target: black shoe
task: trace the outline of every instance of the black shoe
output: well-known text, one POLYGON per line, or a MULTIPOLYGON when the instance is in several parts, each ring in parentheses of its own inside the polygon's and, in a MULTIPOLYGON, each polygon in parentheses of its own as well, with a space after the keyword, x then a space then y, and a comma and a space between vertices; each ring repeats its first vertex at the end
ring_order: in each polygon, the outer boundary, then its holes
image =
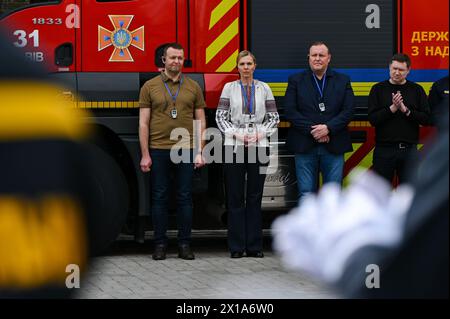
POLYGON ((195 258, 195 257, 189 245, 185 244, 186 245, 180 245, 178 248, 178 257, 182 259, 189 260, 194 260, 195 258))
POLYGON ((264 255, 262 251, 247 251, 246 255, 247 257, 262 258, 264 257, 264 255))
POLYGON ((166 249, 167 249, 166 245, 160 244, 158 245, 156 245, 155 248, 154 252, 152 256, 153 260, 162 260, 166 259, 166 249))
POLYGON ((243 256, 243 252, 231 252, 230 255, 231 258, 242 258, 243 256))

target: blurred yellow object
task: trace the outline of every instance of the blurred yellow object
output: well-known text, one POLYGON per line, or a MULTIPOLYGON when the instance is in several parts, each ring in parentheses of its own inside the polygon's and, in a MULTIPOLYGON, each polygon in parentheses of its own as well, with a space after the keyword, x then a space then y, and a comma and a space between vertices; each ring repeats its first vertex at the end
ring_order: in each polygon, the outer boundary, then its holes
POLYGON ((60 297, 69 296, 71 291, 67 285, 67 267, 73 265, 82 270, 87 268, 89 240, 88 234, 86 185, 90 185, 86 177, 89 173, 85 155, 85 149, 81 147, 83 140, 88 137, 89 131, 83 120, 88 116, 88 111, 77 109, 72 95, 60 87, 48 82, 0 80, 0 296, 37 297, 56 296, 60 297))
POLYGON ((31 288, 47 285, 63 286, 67 276, 66 269, 68 264, 77 264, 81 269, 85 269, 87 258, 87 249, 85 223, 82 210, 74 199, 68 196, 60 195, 48 195, 42 198, 34 199, 0 195, 0 287, 31 288))
POLYGON ((87 117, 87 111, 75 108, 75 102, 63 95, 64 89, 47 83, 29 82, 0 81, 0 139, 36 139, 56 137, 61 138, 78 139, 87 136, 87 128, 83 124, 83 117, 87 117))

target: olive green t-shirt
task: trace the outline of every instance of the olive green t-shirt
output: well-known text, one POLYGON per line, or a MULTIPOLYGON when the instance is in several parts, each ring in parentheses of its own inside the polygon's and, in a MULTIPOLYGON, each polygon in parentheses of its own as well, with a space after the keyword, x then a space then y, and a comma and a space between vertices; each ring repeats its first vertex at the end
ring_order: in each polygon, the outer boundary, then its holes
POLYGON ((182 81, 174 81, 167 77, 162 71, 161 75, 155 77, 145 82, 140 91, 139 103, 139 107, 146 108, 151 108, 149 143, 150 148, 161 149, 169 149, 176 144, 184 148, 193 148, 193 130, 194 110, 206 107, 202 91, 197 82, 184 75, 181 76, 182 81), (174 97, 179 89, 179 93, 174 104, 172 98, 165 87, 164 81, 174 97), (182 129, 174 132, 176 136, 176 140, 170 140, 171 132, 176 129, 182 129), (175 105, 177 115, 175 119, 170 115, 175 105))

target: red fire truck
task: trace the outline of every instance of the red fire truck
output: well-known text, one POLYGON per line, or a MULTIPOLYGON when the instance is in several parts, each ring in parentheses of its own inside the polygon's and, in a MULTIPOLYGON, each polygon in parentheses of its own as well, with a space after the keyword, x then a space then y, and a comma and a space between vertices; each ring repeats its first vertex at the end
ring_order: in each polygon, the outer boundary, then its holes
MULTIPOLYGON (((235 60, 239 51, 245 48, 255 53, 258 63, 256 78, 269 83, 277 100, 278 109, 283 120, 283 98, 289 75, 307 67, 307 46, 317 39, 328 43, 332 51, 332 67, 351 76, 356 102, 356 112, 351 127, 355 151, 346 155, 345 176, 356 166, 370 167, 374 141, 373 130, 367 122, 367 96, 373 84, 388 77, 388 61, 393 52, 402 51, 411 55, 413 61, 410 79, 423 85, 427 92, 433 82, 448 73, 448 0, 379 0, 375 1, 353 0, 338 1, 324 0, 318 2, 303 0, 106 0, 11 0, 0 3, 0 27, 15 46, 22 49, 27 58, 46 67, 53 77, 65 85, 63 94, 73 101, 75 107, 89 109, 92 115, 88 120, 97 133, 91 143, 97 183, 97 197, 102 204, 101 216, 104 224, 98 245, 99 249, 107 246, 122 231, 133 233, 140 242, 150 221, 150 187, 148 177, 139 170, 140 152, 138 138, 138 93, 144 82, 158 74, 161 46, 169 42, 179 42, 184 46, 186 59, 184 71, 197 81, 203 89, 207 105, 207 126, 214 126, 214 112, 224 83, 237 78, 235 60)), ((225 211, 221 164, 212 164, 196 172, 194 192, 194 229, 210 229, 223 228, 225 211)), ((284 211, 296 204, 297 192, 293 156, 283 148, 288 122, 282 121, 279 127, 279 140, 277 146, 278 170, 267 176, 263 200, 263 209, 269 223, 274 212, 284 211)))

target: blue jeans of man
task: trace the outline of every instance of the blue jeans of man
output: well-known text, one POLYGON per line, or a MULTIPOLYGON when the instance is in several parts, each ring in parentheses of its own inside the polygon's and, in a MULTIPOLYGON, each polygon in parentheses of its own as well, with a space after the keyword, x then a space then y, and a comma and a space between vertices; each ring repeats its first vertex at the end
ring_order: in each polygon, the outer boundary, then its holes
POLYGON ((154 235, 154 241, 155 245, 167 245, 168 239, 166 233, 168 226, 168 209, 170 186, 170 180, 171 170, 175 173, 177 212, 178 240, 178 245, 190 244, 191 234, 193 209, 192 200, 192 182, 194 167, 192 160, 188 163, 184 162, 175 164, 170 160, 170 150, 162 149, 150 149, 150 155, 152 159, 151 174, 152 204, 151 204, 154 235))
POLYGON ((317 145, 308 152, 295 155, 295 160, 297 180, 299 196, 299 202, 309 193, 316 192, 318 189, 319 173, 322 173, 323 183, 334 182, 341 184, 343 179, 344 159, 343 154, 334 154, 329 152, 324 145, 317 145))

